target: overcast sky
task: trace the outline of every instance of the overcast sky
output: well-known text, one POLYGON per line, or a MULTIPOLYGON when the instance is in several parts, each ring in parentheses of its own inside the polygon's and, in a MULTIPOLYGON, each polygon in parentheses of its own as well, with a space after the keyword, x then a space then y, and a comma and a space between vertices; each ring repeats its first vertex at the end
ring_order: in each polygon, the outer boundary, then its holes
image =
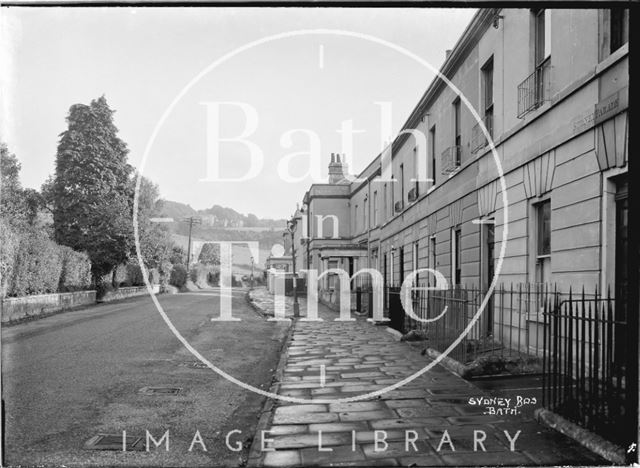
MULTIPOLYGON (((172 101, 201 72, 221 57, 251 42, 287 31, 329 29, 367 34, 403 47, 438 68, 472 17, 476 9, 375 9, 271 8, 1 8, 2 112, 0 138, 21 161, 23 185, 38 188, 53 170, 59 134, 65 130, 65 118, 71 104, 87 102, 104 94, 113 110, 121 138, 129 145, 131 163, 138 168, 151 134, 172 101)), ((160 128, 145 163, 144 174, 159 184, 163 198, 187 203, 198 210, 217 204, 262 217, 289 217, 312 181, 309 177, 295 183, 282 180, 277 166, 287 155, 310 150, 309 131, 318 136, 321 176, 325 177, 330 153, 344 151, 339 130, 343 121, 352 120, 357 133, 353 139, 352 172, 361 171, 379 152, 382 138, 381 107, 376 102, 391 102, 393 132, 398 131, 434 76, 426 67, 388 47, 359 38, 318 32, 273 40, 242 51, 205 74, 185 92, 160 128), (219 138, 237 136, 246 130, 248 113, 255 109, 257 128, 246 138, 261 151, 258 175, 244 182, 205 181, 213 172, 211 154, 218 155, 220 178, 239 178, 249 171, 249 154, 245 144, 221 142, 219 154, 212 150, 214 120, 208 118, 206 101, 243 103, 221 106, 219 138), (290 142, 285 136, 294 129, 290 142)), ((308 158, 293 158, 290 172, 293 177, 305 175, 310 165, 308 158)))

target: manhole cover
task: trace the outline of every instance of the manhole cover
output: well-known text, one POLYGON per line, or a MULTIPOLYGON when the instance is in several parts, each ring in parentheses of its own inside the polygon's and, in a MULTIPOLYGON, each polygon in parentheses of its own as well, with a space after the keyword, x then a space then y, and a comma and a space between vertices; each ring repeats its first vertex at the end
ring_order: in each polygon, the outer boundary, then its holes
POLYGON ((179 363, 179 366, 200 369, 209 369, 209 367, 205 364, 200 361, 189 361, 187 362, 183 362, 179 363))
POLYGON ((144 387, 139 390, 139 393, 145 395, 177 395, 182 391, 182 387, 162 386, 155 386, 153 387, 144 387))
MULTIPOLYGON (((114 450, 123 451, 123 436, 120 434, 99 434, 85 441, 84 448, 90 450, 114 450)), ((141 451, 145 450, 145 442, 142 437, 126 436, 125 441, 125 447, 127 451, 141 451)))

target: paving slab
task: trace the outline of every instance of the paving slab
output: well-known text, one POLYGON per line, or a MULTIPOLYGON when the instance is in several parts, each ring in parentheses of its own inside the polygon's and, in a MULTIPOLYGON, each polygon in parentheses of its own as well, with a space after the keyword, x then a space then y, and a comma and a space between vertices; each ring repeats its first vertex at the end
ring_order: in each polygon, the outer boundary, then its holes
POLYGON ((420 355, 420 349, 396 340, 381 326, 375 326, 361 318, 351 322, 334 322, 338 314, 321 305, 318 310, 322 322, 293 321, 289 347, 285 351, 283 381, 275 384, 275 393, 305 399, 305 403, 275 400, 263 429, 269 431, 267 447, 275 450, 263 454, 254 464, 265 466, 458 466, 553 465, 593 465, 608 463, 569 439, 542 426, 526 414, 502 416, 486 414, 486 408, 469 403, 471 397, 491 396, 487 392, 438 365, 402 386, 390 391, 385 389, 432 364, 432 357, 420 355), (376 397, 360 398, 373 391, 381 391, 376 397), (512 438, 521 430, 512 447, 505 432, 512 438))

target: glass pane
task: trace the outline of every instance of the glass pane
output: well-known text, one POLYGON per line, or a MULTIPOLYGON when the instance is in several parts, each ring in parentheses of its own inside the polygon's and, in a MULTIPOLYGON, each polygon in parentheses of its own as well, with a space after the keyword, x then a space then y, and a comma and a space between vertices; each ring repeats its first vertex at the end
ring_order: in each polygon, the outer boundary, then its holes
POLYGON ((546 201, 538 205, 538 248, 537 255, 549 255, 551 251, 550 248, 550 201, 546 201))
POLYGON ((535 58, 536 66, 543 61, 544 57, 543 55, 544 51, 544 10, 537 13, 535 17, 535 58))
POLYGON ((551 31, 550 10, 546 9, 537 12, 535 18, 535 58, 536 66, 539 66, 551 53, 551 31))
POLYGON ((484 87, 484 107, 485 109, 493 105, 493 59, 490 59, 483 69, 484 87))

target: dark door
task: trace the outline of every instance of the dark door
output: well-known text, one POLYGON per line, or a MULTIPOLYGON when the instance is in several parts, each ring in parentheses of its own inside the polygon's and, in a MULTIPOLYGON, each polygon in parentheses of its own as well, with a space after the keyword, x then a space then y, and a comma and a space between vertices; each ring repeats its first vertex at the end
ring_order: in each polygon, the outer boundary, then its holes
POLYGON ((388 289, 389 313, 389 326, 394 329, 404 334, 405 315, 401 300, 400 291, 400 287, 393 287, 393 286, 388 289))
POLYGON ((384 268, 383 277, 383 289, 384 305, 385 309, 388 309, 388 257, 388 253, 383 254, 383 270, 384 268))

